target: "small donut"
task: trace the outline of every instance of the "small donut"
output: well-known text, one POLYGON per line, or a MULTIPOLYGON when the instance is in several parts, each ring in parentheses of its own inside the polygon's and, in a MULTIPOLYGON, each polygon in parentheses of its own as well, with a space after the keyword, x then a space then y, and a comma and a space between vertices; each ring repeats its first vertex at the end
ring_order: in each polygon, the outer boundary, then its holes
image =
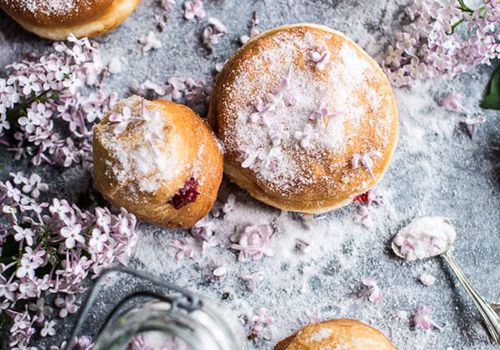
POLYGON ((358 321, 350 319, 337 319, 308 325, 301 329, 298 333, 283 340, 276 345, 275 350, 319 350, 326 349, 359 350, 396 350, 390 341, 378 330, 358 321))
POLYGON ((398 115, 395 97, 385 74, 373 59, 355 43, 342 34, 327 27, 313 24, 295 24, 272 29, 253 38, 228 61, 217 79, 210 103, 209 122, 223 144, 225 151, 225 172, 229 178, 257 199, 279 209, 314 214, 320 214, 350 203, 354 197, 367 191, 379 181, 387 167, 396 147, 398 134, 398 115))
POLYGON ((222 180, 223 160, 220 146, 207 124, 193 111, 185 106, 162 100, 148 101, 135 95, 117 103, 109 113, 94 127, 93 148, 93 173, 95 186, 112 205, 119 207, 123 207, 144 221, 167 227, 189 228, 206 215, 214 204, 222 180))
POLYGON ((79 38, 84 37, 94 37, 110 32, 122 23, 136 8, 142 0, 0 0, 0 8, 2 9, 25 29, 41 37, 53 40, 65 40, 71 33, 79 38))

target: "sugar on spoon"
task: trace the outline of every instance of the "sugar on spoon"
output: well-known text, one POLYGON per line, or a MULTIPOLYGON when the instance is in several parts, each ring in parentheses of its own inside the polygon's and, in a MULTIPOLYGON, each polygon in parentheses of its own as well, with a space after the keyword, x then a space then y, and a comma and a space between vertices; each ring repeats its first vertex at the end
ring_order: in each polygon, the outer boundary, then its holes
POLYGON ((500 344, 500 318, 496 311, 500 306, 498 305, 489 305, 471 284, 464 274, 456 261, 451 254, 452 247, 456 237, 455 229, 450 220, 444 217, 424 217, 415 219, 398 233, 392 241, 391 247, 396 255, 407 260, 412 260, 423 259, 437 256, 441 256, 455 274, 457 278, 468 294, 476 306, 484 320, 487 329, 494 343, 500 344))

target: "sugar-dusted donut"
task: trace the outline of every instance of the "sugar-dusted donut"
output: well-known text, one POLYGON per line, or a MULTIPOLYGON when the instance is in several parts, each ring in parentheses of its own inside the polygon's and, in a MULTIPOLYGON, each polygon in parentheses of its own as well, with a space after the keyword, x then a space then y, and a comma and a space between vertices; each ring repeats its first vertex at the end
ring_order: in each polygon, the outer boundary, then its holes
POLYGON ((275 350, 319 350, 326 349, 359 350, 396 350, 389 340, 379 331, 359 321, 348 319, 338 319, 308 325, 303 328, 297 333, 283 340, 276 345, 275 350))
POLYGON ((93 150, 93 174, 96 187, 109 202, 118 207, 123 207, 144 221, 158 224, 167 227, 191 227, 208 213, 214 204, 222 178, 223 162, 222 153, 215 137, 205 122, 188 107, 162 100, 148 101, 134 95, 117 103, 111 112, 107 115, 94 127, 93 150))
POLYGON ((104 34, 116 28, 132 13, 142 0, 0 0, 0 7, 25 29, 41 37, 56 40, 65 40, 71 33, 77 37, 92 37, 104 34))
POLYGON ((372 58, 351 40, 340 33, 324 26, 309 24, 296 24, 273 29, 256 36, 241 48, 228 62, 218 77, 210 102, 209 121, 225 148, 225 172, 235 182, 257 199, 279 209, 318 214, 350 203, 355 196, 367 191, 379 181, 387 167, 396 147, 398 134, 398 116, 396 102, 389 82, 382 70, 372 58))

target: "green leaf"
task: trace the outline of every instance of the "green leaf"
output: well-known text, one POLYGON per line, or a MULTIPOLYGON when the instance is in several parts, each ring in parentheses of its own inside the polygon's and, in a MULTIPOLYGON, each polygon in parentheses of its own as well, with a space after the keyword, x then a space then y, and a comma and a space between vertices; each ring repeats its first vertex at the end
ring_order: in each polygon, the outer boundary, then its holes
POLYGON ((480 107, 486 109, 493 109, 500 110, 500 66, 498 66, 494 72, 491 78, 489 85, 488 91, 486 95, 480 103, 480 107))

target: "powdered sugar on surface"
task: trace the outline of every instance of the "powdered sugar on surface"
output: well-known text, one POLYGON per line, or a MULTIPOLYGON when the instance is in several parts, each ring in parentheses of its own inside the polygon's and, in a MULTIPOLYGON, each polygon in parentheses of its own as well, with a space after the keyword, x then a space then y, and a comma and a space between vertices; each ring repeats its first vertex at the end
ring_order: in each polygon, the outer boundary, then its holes
MULTIPOLYGON (((500 280, 498 248, 493 243, 498 241, 500 195, 491 178, 492 162, 486 157, 490 142, 500 131, 498 112, 486 111, 488 122, 481 128, 473 141, 457 126, 461 117, 440 108, 436 102, 449 92, 463 91, 468 109, 475 110, 492 69, 483 68, 451 80, 436 79, 425 84, 417 84, 412 90, 396 89, 401 129, 398 148, 393 161, 377 190, 383 195, 383 206, 370 208, 374 225, 370 230, 354 223, 356 207, 350 206, 318 218, 283 213, 254 201, 243 191, 225 181, 220 193, 222 203, 231 194, 235 195, 234 211, 214 221, 215 237, 222 244, 206 250, 203 258, 175 260, 176 250, 170 246, 171 239, 188 237, 187 231, 169 230, 146 224, 140 224, 138 245, 130 263, 133 267, 221 301, 243 320, 264 306, 275 321, 269 328, 268 340, 249 341, 248 350, 269 350, 280 340, 292 334, 309 322, 342 317, 357 318, 378 328, 388 336, 399 350, 453 349, 458 350, 496 350, 488 341, 477 313, 465 294, 437 258, 409 263, 391 255, 389 246, 393 237, 416 216, 445 215, 453 221, 459 237, 455 243, 454 255, 479 291, 490 301, 500 300, 500 294, 491 282, 500 280), (275 223, 280 229, 271 237, 271 247, 275 254, 257 261, 238 262, 238 252, 226 248, 236 226, 275 223), (433 319, 444 331, 415 330, 411 325, 416 308, 423 304, 433 306, 433 319), (363 287, 361 281, 365 276, 374 276, 384 295, 384 300, 378 304, 358 301, 363 287), (438 279, 434 286, 424 286, 417 280, 424 270, 438 279), (227 268, 226 278, 214 280, 211 276, 214 269, 223 265, 227 268), (297 238, 310 243, 305 252, 297 249, 297 238), (243 277, 256 276, 254 283, 243 277)), ((256 2, 229 1, 205 2, 205 9, 210 15, 222 19, 229 32, 211 55, 201 49, 198 38, 206 23, 185 22, 180 5, 172 15, 165 30, 157 35, 163 47, 144 56, 136 40, 154 28, 155 1, 145 0, 134 15, 113 33, 100 39, 103 55, 126 58, 128 63, 120 74, 113 75, 111 88, 126 97, 134 81, 141 83, 147 80, 164 83, 170 76, 205 78, 213 74, 215 65, 226 60, 238 47, 237 38, 248 31, 246 19, 250 20, 254 11, 258 12, 262 30, 289 23, 306 22, 322 23, 345 33, 376 58, 398 26, 399 17, 407 3, 392 1, 371 2, 268 0, 256 2)), ((25 33, 0 14, 1 46, 0 67, 31 53, 45 50, 49 44, 25 33)), ((59 195, 73 201, 88 197, 91 182, 88 174, 74 167, 61 173, 50 167, 44 167, 41 175, 59 195)), ((2 149, 2 176, 6 179, 9 172, 24 169, 25 164, 13 161, 10 154, 2 149)), ((57 326, 58 335, 68 335, 73 319, 69 318, 67 324, 57 326)), ((121 288, 110 281, 110 287, 121 288)))
POLYGON ((23 10, 34 14, 41 13, 45 15, 61 15, 68 14, 75 10, 76 6, 88 6, 92 0, 2 0, 9 4, 13 4, 19 7, 23 10))

